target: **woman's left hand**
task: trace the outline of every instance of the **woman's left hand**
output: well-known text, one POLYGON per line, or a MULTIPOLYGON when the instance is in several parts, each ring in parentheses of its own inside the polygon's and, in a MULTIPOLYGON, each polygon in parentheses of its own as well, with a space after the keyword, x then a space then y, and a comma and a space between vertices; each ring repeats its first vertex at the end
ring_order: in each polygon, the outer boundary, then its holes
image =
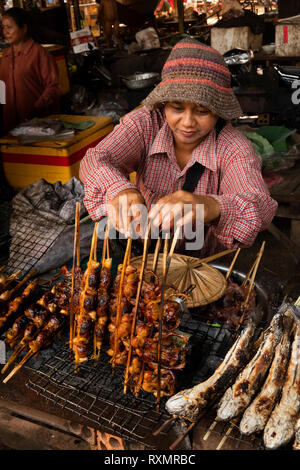
POLYGON ((220 215, 220 208, 218 202, 213 198, 209 196, 196 195, 183 190, 179 190, 169 195, 162 197, 150 211, 149 217, 155 227, 160 227, 161 230, 167 230, 171 228, 185 225, 196 221, 197 212, 197 205, 203 205, 204 209, 203 214, 204 218, 203 223, 209 223, 218 219, 220 215))

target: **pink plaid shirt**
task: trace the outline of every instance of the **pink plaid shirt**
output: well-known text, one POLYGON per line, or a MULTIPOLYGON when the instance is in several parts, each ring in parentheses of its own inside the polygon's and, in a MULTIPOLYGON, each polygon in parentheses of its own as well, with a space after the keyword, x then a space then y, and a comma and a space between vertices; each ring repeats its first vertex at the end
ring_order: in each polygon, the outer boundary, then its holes
POLYGON ((93 220, 98 220, 107 215, 107 204, 121 191, 131 188, 138 188, 145 200, 148 209, 163 196, 174 192, 182 188, 188 168, 197 161, 206 167, 194 194, 208 195, 216 199, 220 205, 221 215, 217 224, 211 224, 207 229, 204 246, 211 245, 207 252, 215 251, 217 246, 232 248, 239 246, 251 246, 259 232, 267 228, 275 214, 277 203, 270 196, 261 174, 260 162, 249 140, 229 123, 224 127, 216 140, 215 129, 194 149, 191 159, 182 171, 176 161, 172 133, 161 111, 149 111, 144 107, 127 114, 111 133, 94 148, 88 150, 80 165, 80 178, 85 186, 85 197, 84 202, 93 220), (132 172, 137 172, 136 185, 129 181, 128 176, 132 172))

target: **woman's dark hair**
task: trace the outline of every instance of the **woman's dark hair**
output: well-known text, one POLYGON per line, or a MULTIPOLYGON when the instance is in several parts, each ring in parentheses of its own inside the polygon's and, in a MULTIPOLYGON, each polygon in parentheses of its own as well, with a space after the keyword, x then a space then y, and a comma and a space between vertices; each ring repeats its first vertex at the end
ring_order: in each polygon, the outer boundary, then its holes
POLYGON ((30 38, 31 36, 31 21, 27 11, 21 8, 17 7, 13 7, 3 12, 2 17, 2 19, 7 16, 8 16, 13 19, 19 28, 21 28, 26 25, 27 25, 27 34, 30 38))

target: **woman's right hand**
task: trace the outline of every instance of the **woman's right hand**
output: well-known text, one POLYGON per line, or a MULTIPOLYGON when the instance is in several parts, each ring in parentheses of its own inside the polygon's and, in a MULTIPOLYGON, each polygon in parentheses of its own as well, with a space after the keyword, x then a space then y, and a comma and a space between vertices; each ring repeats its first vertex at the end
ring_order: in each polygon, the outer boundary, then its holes
POLYGON ((126 189, 128 190, 121 191, 115 198, 110 201, 108 211, 108 217, 110 224, 114 226, 121 233, 128 237, 132 237, 135 231, 138 236, 142 236, 143 232, 143 226, 145 222, 144 218, 147 214, 147 210, 144 198, 138 190, 132 189, 126 189))

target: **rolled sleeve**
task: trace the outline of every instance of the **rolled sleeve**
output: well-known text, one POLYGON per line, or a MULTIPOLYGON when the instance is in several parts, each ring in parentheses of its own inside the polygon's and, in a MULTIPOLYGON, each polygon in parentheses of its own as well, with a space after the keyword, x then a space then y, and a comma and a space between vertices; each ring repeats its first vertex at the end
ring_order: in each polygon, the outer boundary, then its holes
POLYGON ((267 228, 275 215, 278 204, 269 194, 262 177, 260 163, 250 143, 244 150, 244 154, 232 155, 225 168, 224 175, 220 187, 220 195, 215 195, 211 194, 210 197, 214 198, 219 204, 220 210, 220 217, 217 224, 212 225, 212 231, 222 244, 229 248, 236 248, 238 245, 248 247, 253 244, 259 232, 267 228))
POLYGON ((116 126, 113 131, 94 148, 89 149, 81 162, 79 176, 85 187, 85 195, 84 202, 93 220, 97 220, 107 215, 108 207, 109 202, 121 192, 127 189, 137 189, 136 185, 129 181, 128 177, 131 172, 136 171, 145 153, 145 146, 143 130, 143 126, 139 119, 131 119, 130 115, 123 119, 121 123, 116 126))

